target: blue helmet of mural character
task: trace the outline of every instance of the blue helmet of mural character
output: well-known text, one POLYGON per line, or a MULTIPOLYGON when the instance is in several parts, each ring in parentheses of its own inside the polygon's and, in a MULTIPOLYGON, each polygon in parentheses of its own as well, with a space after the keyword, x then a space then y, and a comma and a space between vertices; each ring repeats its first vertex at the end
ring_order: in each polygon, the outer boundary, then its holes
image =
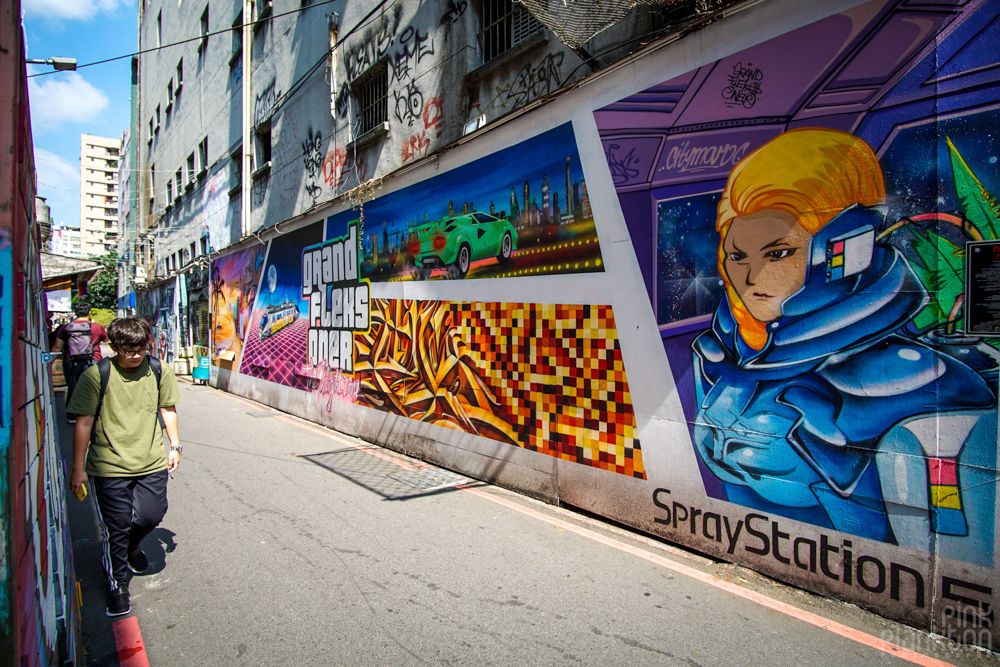
POLYGON ((981 494, 960 492, 969 485, 940 470, 957 471, 963 457, 976 458, 983 448, 996 448, 996 395, 977 372, 954 357, 900 332, 927 303, 927 293, 901 252, 878 239, 885 193, 881 170, 872 149, 852 135, 832 130, 807 128, 784 133, 745 158, 731 174, 719 205, 719 269, 727 290, 709 329, 693 342, 698 414, 694 431, 697 452, 729 501, 875 539, 901 543, 934 532, 960 536, 970 533, 968 504, 993 502, 981 494), (961 437, 950 447, 940 450, 938 435, 923 419, 939 423, 942 415, 963 416, 961 437), (950 482, 957 499, 942 504, 926 491, 941 480, 950 482))

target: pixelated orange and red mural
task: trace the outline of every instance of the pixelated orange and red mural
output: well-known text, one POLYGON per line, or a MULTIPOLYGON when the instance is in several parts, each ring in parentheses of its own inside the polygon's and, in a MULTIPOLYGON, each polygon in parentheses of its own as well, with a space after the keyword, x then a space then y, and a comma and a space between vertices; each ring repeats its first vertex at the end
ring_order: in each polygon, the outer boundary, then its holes
POLYGON ((569 461, 644 479, 645 475, 639 444, 634 438, 635 420, 611 306, 504 303, 453 303, 436 301, 372 300, 372 329, 365 335, 355 334, 355 378, 361 382, 360 404, 501 441, 569 461))

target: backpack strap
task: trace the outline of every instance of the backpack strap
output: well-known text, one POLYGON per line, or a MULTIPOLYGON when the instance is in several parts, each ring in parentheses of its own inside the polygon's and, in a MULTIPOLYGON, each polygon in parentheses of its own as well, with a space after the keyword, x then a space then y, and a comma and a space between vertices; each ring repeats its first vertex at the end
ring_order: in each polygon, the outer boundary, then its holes
POLYGON ((98 419, 101 411, 106 390, 109 383, 112 363, 110 358, 103 358, 97 363, 100 379, 100 385, 97 409, 95 413, 91 436, 91 441, 93 441, 98 419))
MULTIPOLYGON (((161 361, 158 357, 152 356, 148 356, 147 358, 151 369, 157 381, 158 393, 158 400, 159 399, 160 389, 160 384, 162 372, 161 361)), ((156 407, 159 408, 159 400, 156 407)))
POLYGON ((156 411, 158 420, 162 428, 165 430, 165 424, 159 407, 160 393, 160 386, 162 371, 161 361, 158 357, 152 356, 147 356, 148 361, 150 368, 156 379, 158 392, 157 395, 157 404, 156 411))

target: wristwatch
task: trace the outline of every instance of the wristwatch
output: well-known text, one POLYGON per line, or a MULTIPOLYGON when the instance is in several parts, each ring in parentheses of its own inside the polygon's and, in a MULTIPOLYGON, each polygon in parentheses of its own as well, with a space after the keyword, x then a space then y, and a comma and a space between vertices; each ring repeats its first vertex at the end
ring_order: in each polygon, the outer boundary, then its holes
POLYGON ((179 454, 181 454, 183 449, 183 445, 177 444, 179 445, 171 445, 173 444, 169 445, 169 450, 177 452, 179 454))

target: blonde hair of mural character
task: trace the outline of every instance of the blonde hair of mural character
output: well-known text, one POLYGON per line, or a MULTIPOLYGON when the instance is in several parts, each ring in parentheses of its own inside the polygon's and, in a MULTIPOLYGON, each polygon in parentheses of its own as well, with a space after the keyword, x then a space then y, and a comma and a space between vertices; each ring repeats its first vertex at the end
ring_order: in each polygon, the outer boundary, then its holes
POLYGON ((811 237, 843 210, 855 204, 873 206, 885 202, 885 185, 877 157, 865 142, 848 133, 822 128, 802 128, 783 133, 744 158, 731 173, 719 204, 716 228, 720 234, 718 253, 719 272, 725 282, 733 315, 738 324, 741 337, 753 349, 762 350, 767 340, 766 326, 750 314, 726 273, 723 243, 734 219, 769 209, 790 213, 811 237))

